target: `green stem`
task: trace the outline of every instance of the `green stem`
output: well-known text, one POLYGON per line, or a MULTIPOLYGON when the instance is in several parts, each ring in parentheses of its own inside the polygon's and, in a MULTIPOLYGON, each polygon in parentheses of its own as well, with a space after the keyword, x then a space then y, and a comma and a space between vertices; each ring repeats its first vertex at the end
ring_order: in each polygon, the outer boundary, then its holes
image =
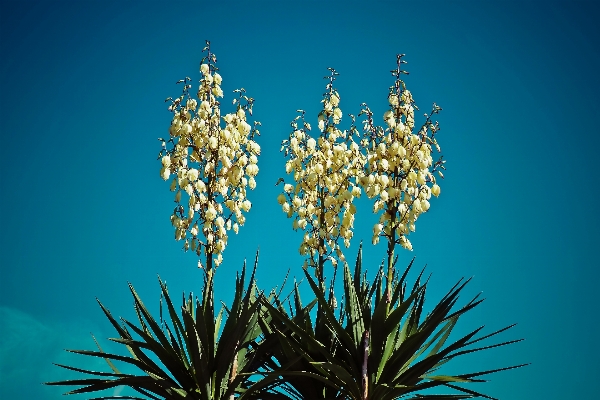
POLYGON ((206 257, 206 271, 207 273, 212 270, 213 264, 213 256, 212 252, 207 252, 206 257))
MULTIPOLYGON (((317 269, 316 274, 321 292, 325 295, 324 268, 325 259, 321 249, 324 249, 325 243, 325 239, 319 235, 318 260, 317 269)), ((317 317, 315 329, 315 335, 317 339, 322 339, 322 336, 326 330, 325 327, 325 319, 323 309, 323 305, 319 302, 317 306, 317 317)), ((320 189, 321 204, 320 205, 321 212, 319 218, 319 230, 323 229, 325 219, 324 190, 320 189)))
MULTIPOLYGON (((324 251, 325 243, 325 239, 319 235, 318 258, 318 266, 317 275, 320 286, 323 286, 324 282, 324 271, 323 273, 324 267, 325 259, 321 250, 322 248, 324 251)), ((319 218, 319 231, 323 229, 325 218, 324 193, 323 189, 320 190, 321 204, 321 212, 319 218)), ((324 287, 323 290, 324 293, 324 287)))
POLYGON ((391 209, 388 208, 391 214, 390 223, 390 235, 388 238, 388 247, 387 251, 388 259, 387 266, 386 291, 386 302, 389 308, 391 301, 391 293, 393 277, 393 265, 394 253, 396 238, 396 229, 395 225, 397 208, 393 206, 391 209))

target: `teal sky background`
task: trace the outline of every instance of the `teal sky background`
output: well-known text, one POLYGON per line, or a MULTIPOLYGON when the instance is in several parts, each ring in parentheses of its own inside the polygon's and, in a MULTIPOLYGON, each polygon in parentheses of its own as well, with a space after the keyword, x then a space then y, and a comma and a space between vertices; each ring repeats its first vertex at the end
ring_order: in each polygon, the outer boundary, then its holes
MULTIPOLYGON (((490 382, 472 387, 500 399, 596 399, 600 329, 598 305, 599 180, 597 174, 600 50, 600 10, 595 2, 508 1, 486 2, 264 2, 2 1, 0 8, 0 255, 0 399, 59 399, 66 389, 42 386, 39 382, 80 377, 51 365, 55 362, 105 370, 102 359, 96 362, 64 353, 63 348, 94 349, 90 331, 110 350, 120 349, 105 339, 116 335, 95 301, 97 296, 115 315, 134 319, 129 281, 158 317, 159 274, 173 294, 200 290, 201 275, 194 254, 183 252, 169 222, 174 196, 159 176, 158 137, 167 136, 171 116, 163 99, 180 94, 176 81, 190 75, 196 81, 205 38, 211 41, 223 78, 224 112, 231 111, 232 90, 243 86, 255 100, 254 117, 262 123, 257 188, 248 196, 254 204, 244 227, 230 239, 217 275, 216 298, 230 301, 236 271, 260 249, 258 285, 267 291, 280 284, 289 268, 298 279, 303 275, 297 250, 301 237, 278 207, 276 179, 284 175, 284 157, 278 150, 299 107, 315 125, 328 66, 340 72, 337 82, 343 112, 357 114, 366 101, 381 124, 396 54, 405 52, 409 73, 406 82, 422 112, 428 112, 433 101, 441 106, 439 143, 448 162, 441 193, 410 237, 415 251, 399 253, 401 265, 413 258, 430 273, 429 306, 462 277, 473 277, 461 302, 482 291, 486 301, 464 317, 458 333, 486 324, 486 333, 517 322, 500 340, 527 339, 523 342, 449 364, 453 373, 530 363, 528 367, 489 376, 490 382)), ((370 273, 375 272, 385 253, 384 245, 370 245, 373 217, 367 203, 361 201, 348 258, 354 260, 360 239, 365 240, 364 257, 370 273)))

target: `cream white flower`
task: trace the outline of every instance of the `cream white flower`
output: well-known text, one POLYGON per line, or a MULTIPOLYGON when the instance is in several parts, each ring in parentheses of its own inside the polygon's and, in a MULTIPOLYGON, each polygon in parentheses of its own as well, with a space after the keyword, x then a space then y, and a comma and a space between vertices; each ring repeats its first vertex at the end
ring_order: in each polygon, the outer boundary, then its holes
POLYGON ((197 102, 196 99, 191 99, 191 98, 187 100, 186 104, 186 108, 190 110, 195 111, 197 106, 197 102))
POLYGON ((294 208, 299 209, 301 207, 303 202, 302 201, 300 197, 295 196, 292 201, 294 208))
POLYGON ((251 202, 247 199, 243 201, 242 204, 241 208, 245 211, 247 212, 249 211, 251 207, 251 202))
POLYGON ((206 219, 207 222, 211 222, 216 218, 217 212, 214 207, 210 206, 209 207, 206 211, 205 215, 206 219))
MULTIPOLYGON (((326 118, 324 114, 322 113, 321 112, 318 116, 318 126, 320 131, 321 131, 322 133, 325 128, 325 120, 326 118)), ((314 150, 314 145, 313 148, 314 150)))
POLYGON ((206 191, 206 186, 202 180, 197 180, 194 184, 194 186, 197 191, 201 193, 206 191))
POLYGON ((333 113, 334 123, 338 124, 342 118, 342 111, 338 108, 336 107, 333 111, 333 113))
POLYGON ((381 224, 375 224, 373 228, 373 231, 374 235, 377 235, 382 232, 383 228, 383 225, 381 224))
POLYGON ((330 100, 331 104, 333 107, 337 107, 339 104, 340 99, 338 94, 337 93, 333 93, 335 94, 332 94, 330 100))
POLYGON ((383 117, 385 122, 389 127, 391 129, 393 129, 396 125, 396 121, 394 115, 392 111, 389 110, 385 112, 383 117))
POLYGON ((213 87, 212 92, 214 96, 219 97, 223 97, 224 95, 224 94, 220 86, 216 85, 218 86, 213 87))
POLYGON ((401 246, 410 251, 414 250, 413 249, 411 242, 404 236, 401 236, 400 241, 401 246))
POLYGON ((387 159, 382 159, 380 163, 380 166, 381 170, 386 171, 387 171, 389 167, 389 163, 388 163, 387 159))
POLYGON ((240 121, 237 127, 238 132, 243 135, 247 135, 251 130, 251 126, 245 121, 240 121))
POLYGON ((258 166, 255 164, 250 164, 246 166, 246 173, 249 177, 253 177, 257 175, 259 170, 258 166))
POLYGON ((193 169, 193 168, 187 171, 187 178, 190 182, 194 182, 197 181, 198 177, 199 174, 197 169, 193 169))
POLYGON ((170 176, 170 169, 168 168, 163 167, 161 170, 160 174, 163 180, 168 180, 170 176))

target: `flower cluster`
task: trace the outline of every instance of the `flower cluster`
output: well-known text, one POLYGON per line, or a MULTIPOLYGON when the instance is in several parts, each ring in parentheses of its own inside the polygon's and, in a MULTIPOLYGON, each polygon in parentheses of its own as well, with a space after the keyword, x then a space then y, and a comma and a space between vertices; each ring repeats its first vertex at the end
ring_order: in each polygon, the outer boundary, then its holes
POLYGON ((278 197, 278 201, 289 218, 293 218, 293 228, 305 231, 299 250, 300 254, 310 256, 311 265, 321 267, 324 259, 329 258, 335 263, 334 252, 339 259, 344 260, 344 256, 337 242, 341 238, 347 248, 353 235, 354 216, 356 208, 352 201, 362 193, 356 179, 362 175, 365 162, 365 158, 354 138, 359 132, 354 126, 348 131, 338 129, 343 114, 339 107, 340 95, 332 86, 337 72, 330 68, 331 74, 322 102, 324 107, 318 116, 319 137, 315 138, 310 136, 311 127, 304 117, 304 111, 298 110, 300 114, 291 123, 293 130, 288 139, 283 141, 281 151, 285 150, 285 156, 289 158, 286 163, 286 173, 292 176, 294 184, 284 182, 283 192, 278 197))
POLYGON ((431 195, 438 196, 441 188, 436 184, 435 171, 443 178, 440 169, 444 169, 444 162, 441 157, 434 164, 432 153, 434 146, 439 154, 441 150, 434 136, 439 129, 438 123, 431 120, 431 116, 442 109, 435 104, 430 115, 425 114, 426 121, 416 133, 414 112, 417 108, 409 91, 400 77, 403 72, 400 67, 404 62, 401 54, 397 58, 397 69, 391 73, 396 77, 394 86, 390 87, 388 99, 390 108, 383 116, 386 127, 374 126, 373 114, 365 103, 360 115, 366 115, 364 122, 364 134, 361 143, 367 151, 367 164, 365 175, 360 178, 360 184, 369 198, 375 198, 373 213, 383 210, 378 223, 373 226, 373 244, 378 243, 380 235, 387 237, 391 244, 398 244, 407 249, 412 250, 412 245, 406 236, 415 229, 415 223, 418 217, 429 209, 431 195))
POLYGON ((218 99, 224 95, 221 87, 222 79, 216 66, 216 56, 210 52, 210 43, 203 49, 209 53, 201 62, 200 71, 202 75, 196 99, 190 95, 189 90, 192 86, 189 78, 179 81, 184 84, 183 94, 175 99, 168 99, 173 117, 169 131, 169 140, 160 139, 163 147, 159 155, 162 163, 160 174, 165 181, 174 175, 170 187, 175 193, 176 206, 170 219, 175 229, 175 240, 184 240, 184 249, 194 251, 200 256, 203 248, 207 258, 207 269, 222 263, 222 253, 227 244, 228 231, 233 230, 236 234, 245 221, 244 212, 250 211, 251 203, 247 198, 247 187, 253 190, 256 186, 255 178, 258 172, 257 159, 261 148, 253 139, 259 132, 257 128, 261 123, 255 121, 252 127, 247 120, 247 114, 252 115, 253 99, 244 95, 244 89, 236 90, 240 99, 234 99, 232 104, 237 104, 236 112, 222 116, 218 99))

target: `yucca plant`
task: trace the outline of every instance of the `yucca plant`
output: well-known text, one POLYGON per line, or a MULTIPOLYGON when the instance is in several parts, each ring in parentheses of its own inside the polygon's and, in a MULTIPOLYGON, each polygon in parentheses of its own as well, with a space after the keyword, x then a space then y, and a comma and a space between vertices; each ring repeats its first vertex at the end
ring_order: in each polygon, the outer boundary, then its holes
MULTIPOLYGON (((333 332, 325 326, 325 320, 322 316, 322 310, 317 310, 317 318, 314 325, 311 314, 318 303, 316 298, 306 305, 302 303, 298 283, 293 289, 293 305, 289 304, 289 314, 286 310, 286 300, 272 293, 269 297, 262 296, 263 307, 258 322, 261 326, 263 340, 257 343, 257 348, 254 355, 256 365, 262 366, 256 372, 264 378, 256 384, 256 388, 263 388, 276 389, 280 394, 261 398, 286 399, 290 398, 303 399, 333 398, 337 393, 337 389, 326 382, 317 369, 312 366, 311 360, 327 360, 326 355, 322 354, 323 349, 321 343, 329 344, 325 351, 329 354, 333 354, 337 345, 333 332), (298 335, 287 324, 302 330, 303 335, 298 335), (282 334, 288 339, 281 339, 282 334), (304 349, 299 352, 298 347, 304 349)), ((257 398, 252 395, 245 394, 242 398, 257 398)))
POLYGON ((213 277, 222 261, 230 230, 237 233, 251 207, 246 188, 255 189, 260 147, 253 139, 259 134, 257 121, 251 126, 247 115, 252 116, 253 99, 245 95, 245 89, 235 90, 239 97, 234 99, 235 111, 222 114, 219 98, 224 96, 216 55, 212 50, 207 40, 200 66, 200 78, 197 92, 192 91, 192 80, 188 77, 177 82, 183 86, 181 95, 176 98, 167 98, 168 110, 173 114, 167 140, 160 138, 162 145, 158 158, 161 162, 160 176, 165 180, 171 180, 170 190, 175 192, 175 207, 170 218, 175 231, 175 239, 183 242, 183 250, 194 252, 205 260, 197 265, 205 271, 201 299, 193 299, 191 293, 178 314, 173 306, 165 284, 159 280, 171 323, 163 323, 162 310, 160 324, 151 316, 131 284, 139 326, 125 320, 120 325, 100 302, 101 308, 120 336, 112 341, 125 345, 131 356, 127 357, 104 352, 98 344, 98 351, 75 350, 71 352, 105 359, 113 372, 98 372, 61 365, 65 368, 94 375, 94 378, 48 383, 52 385, 79 385, 84 386, 68 393, 94 392, 118 386, 127 386, 152 399, 164 398, 168 399, 185 398, 209 400, 230 399, 238 392, 251 393, 250 366, 252 342, 260 335, 260 327, 257 322, 259 305, 253 274, 244 294, 245 265, 236 282, 236 291, 231 309, 223 308, 216 316, 213 301, 213 277), (142 375, 121 373, 113 361, 119 361, 141 369, 142 375))
MULTIPOLYGON (((253 392, 249 369, 253 358, 251 346, 261 332, 257 321, 259 304, 254 279, 256 263, 247 287, 244 291, 246 270, 245 265, 240 276, 236 278, 235 296, 230 308, 223 307, 215 316, 213 296, 213 274, 207 272, 201 299, 193 299, 191 293, 178 313, 173 304, 165 283, 159 280, 170 322, 162 317, 162 302, 160 322, 155 320, 147 309, 131 284, 129 286, 134 299, 139 326, 122 318, 121 325, 99 301, 101 308, 120 336, 110 340, 124 345, 131 355, 126 356, 104 352, 94 337, 99 351, 79 350, 67 350, 74 353, 105 359, 112 372, 99 372, 58 364, 60 367, 96 376, 91 378, 46 383, 50 385, 83 386, 66 394, 96 392, 120 386, 127 386, 150 399, 180 399, 217 400, 233 398, 236 392, 253 392), (121 372, 115 362, 121 362, 141 370, 141 374, 129 374, 121 372)), ((124 398, 112 396, 101 396, 96 399, 124 398)), ((124 397, 132 399, 139 397, 124 397)))
POLYGON ((496 372, 522 366, 505 367, 493 370, 468 372, 454 375, 443 375, 435 372, 443 365, 456 357, 521 341, 513 340, 479 347, 475 345, 512 327, 507 327, 477 338, 483 326, 449 343, 450 334, 461 316, 482 302, 477 296, 462 307, 454 309, 460 293, 468 281, 459 281, 435 306, 431 312, 423 316, 427 282, 421 282, 422 271, 410 290, 407 290, 406 277, 413 264, 412 260, 400 279, 395 279, 392 285, 392 298, 390 303, 386 302, 386 291, 382 283, 383 271, 379 272, 371 285, 362 272, 362 255, 359 251, 353 275, 346 264, 344 268, 344 301, 336 318, 332 300, 328 299, 310 274, 305 274, 317 301, 322 307, 324 321, 333 338, 331 342, 320 341, 310 323, 309 311, 313 304, 303 308, 299 303, 299 296, 296 290, 296 313, 289 315, 278 302, 263 301, 272 319, 271 326, 277 337, 277 344, 269 343, 267 353, 282 367, 266 375, 262 383, 266 387, 273 382, 279 382, 286 393, 285 398, 302 399, 323 399, 382 400, 404 398, 455 398, 490 397, 469 388, 462 387, 464 383, 483 382, 479 377, 496 372), (437 386, 452 388, 462 394, 444 395, 422 394, 422 391, 437 386))
MULTIPOLYGON (((293 229, 305 231, 299 249, 300 254, 306 256, 304 268, 313 267, 320 291, 325 292, 324 265, 329 261, 343 260, 343 254, 338 241, 349 247, 353 232, 353 224, 356 207, 352 202, 360 190, 355 179, 361 175, 367 160, 358 143, 358 131, 353 123, 350 131, 343 131, 339 129, 343 114, 340 107, 341 96, 334 84, 339 74, 332 68, 328 68, 327 84, 318 118, 318 132, 313 135, 311 125, 306 120, 304 110, 298 110, 299 114, 291 123, 292 131, 287 139, 283 141, 281 149, 287 159, 285 170, 290 177, 287 181, 281 177, 278 183, 284 182, 283 191, 277 198, 288 218, 293 218, 293 229)), ((261 344, 259 354, 266 348, 265 352, 273 355, 273 368, 288 368, 284 388, 302 398, 318 398, 335 396, 337 392, 326 382, 314 382, 305 386, 305 379, 294 375, 292 371, 316 372, 309 362, 292 349, 277 344, 277 329, 283 329, 282 320, 273 313, 270 323, 263 327, 267 339, 261 344)), ((320 350, 311 345, 312 340, 327 345, 328 352, 335 353, 335 334, 326 326, 324 305, 316 299, 304 308, 297 287, 294 293, 294 308, 286 318, 303 327, 308 336, 295 338, 304 341, 304 348, 310 352, 313 360, 326 361, 326 356, 320 354, 320 350), (314 325, 311 320, 311 309, 316 305, 314 325)), ((265 300, 265 308, 274 307, 283 315, 288 315, 278 298, 274 297, 274 306, 265 300)))
POLYGON ((436 137, 440 126, 433 118, 442 109, 434 103, 421 128, 415 128, 415 113, 418 109, 402 78, 407 72, 402 69, 404 54, 396 56, 396 68, 391 71, 394 81, 388 92, 389 109, 383 114, 384 126, 377 125, 367 104, 363 103, 359 116, 364 116, 362 134, 356 126, 353 114, 351 128, 343 131, 337 128, 342 118, 339 92, 332 86, 338 74, 332 67, 318 119, 319 137, 310 137, 311 125, 305 121, 304 110, 291 124, 293 131, 282 143, 282 150, 289 159, 286 163, 286 172, 294 182, 285 184, 278 200, 289 219, 294 217, 293 227, 304 231, 299 251, 307 257, 304 272, 316 299, 316 319, 311 323, 310 307, 303 307, 295 290, 295 312, 287 313, 278 300, 263 301, 272 321, 263 331, 270 334, 263 344, 268 350, 256 354, 272 355, 273 371, 266 374, 264 385, 278 380, 291 398, 305 399, 322 398, 332 399, 377 400, 401 398, 440 385, 454 388, 464 394, 446 398, 459 398, 484 395, 458 385, 478 381, 478 377, 494 371, 483 371, 451 376, 436 375, 435 370, 456 356, 515 342, 511 341, 481 348, 472 348, 476 344, 509 328, 476 339, 481 327, 448 345, 446 343, 459 317, 482 302, 477 297, 462 307, 455 309, 459 294, 468 281, 457 283, 426 316, 422 317, 427 283, 421 283, 421 274, 410 291, 406 290, 405 280, 412 262, 399 280, 396 268, 395 246, 413 250, 407 235, 414 231, 417 219, 429 210, 431 195, 438 197, 441 191, 435 177, 444 178, 445 162, 441 156, 434 162, 434 152, 442 153, 436 137), (345 247, 349 247, 356 208, 352 202, 363 193, 374 201, 373 213, 380 215, 373 227, 372 243, 376 245, 382 237, 387 241, 387 262, 371 284, 362 273, 362 257, 360 250, 353 275, 350 271, 339 243, 343 240, 345 247), (344 265, 344 300, 336 318, 332 282, 327 299, 323 268, 329 260, 336 271, 338 265, 344 265), (314 267, 316 280, 307 272, 309 266, 314 267))
MULTIPOLYGON (((213 287, 214 273, 222 263, 230 229, 237 233, 253 203, 248 200, 246 188, 255 189, 260 146, 253 140, 261 123, 255 121, 253 128, 247 121, 247 112, 251 117, 254 100, 239 88, 235 112, 221 116, 219 97, 223 96, 215 55, 207 41, 200 69, 202 76, 196 98, 191 93, 190 77, 182 80, 184 93, 176 99, 168 98, 173 115, 168 140, 162 140, 160 176, 170 181, 176 204, 170 219, 183 248, 206 258, 197 265, 205 271, 201 299, 185 298, 179 314, 173 305, 165 283, 159 280, 169 320, 163 319, 162 300, 159 323, 154 319, 130 284, 139 326, 121 318, 121 324, 98 302, 120 337, 110 340, 125 345, 131 356, 106 353, 95 340, 99 351, 70 350, 74 353, 103 358, 113 372, 99 372, 63 365, 67 369, 88 374, 94 377, 47 383, 51 385, 81 386, 67 394, 101 391, 123 385, 150 399, 247 400, 312 399, 361 400, 387 400, 403 398, 458 399, 487 396, 463 385, 482 381, 481 376, 519 366, 449 375, 442 374, 439 368, 456 357, 517 342, 512 340, 479 347, 479 343, 508 329, 512 326, 479 337, 482 327, 456 339, 449 338, 460 317, 481 303, 479 296, 457 308, 458 297, 468 281, 460 280, 428 313, 424 313, 427 282, 422 281, 423 271, 411 287, 405 282, 414 258, 400 277, 396 267, 395 246, 413 249, 407 235, 414 230, 417 218, 430 209, 430 197, 441 194, 434 173, 443 179, 444 160, 433 161, 433 148, 441 152, 436 136, 440 126, 431 118, 442 109, 435 104, 420 129, 415 130, 414 101, 401 78, 402 55, 398 55, 393 84, 387 97, 391 108, 383 114, 386 127, 377 126, 367 103, 362 103, 363 132, 361 137, 353 114, 351 128, 343 131, 337 126, 341 123, 340 94, 333 86, 338 73, 331 68, 317 123, 320 133, 313 138, 303 110, 292 122, 293 133, 281 144, 287 158, 286 171, 294 180, 284 184, 278 201, 288 218, 293 218, 293 229, 304 231, 299 251, 306 259, 303 272, 315 298, 304 306, 297 284, 292 292, 293 304, 274 291, 268 297, 258 291, 254 281, 258 255, 247 288, 245 284, 246 266, 236 280, 236 291, 231 308, 224 307, 215 315, 213 287), (381 215, 373 228, 373 245, 382 237, 387 240, 387 261, 371 282, 363 271, 362 244, 352 272, 338 242, 349 248, 357 209, 353 201, 363 193, 374 201, 373 212, 381 215), (344 295, 339 308, 334 293, 336 272, 342 267, 344 295), (440 386, 456 390, 459 394, 437 395, 422 392, 440 386), (122 373, 117 367, 118 361, 141 370, 141 374, 122 373), (333 279, 327 288, 324 267, 330 261, 333 267, 333 279)), ((130 396, 103 396, 96 399, 142 398, 130 396)))

